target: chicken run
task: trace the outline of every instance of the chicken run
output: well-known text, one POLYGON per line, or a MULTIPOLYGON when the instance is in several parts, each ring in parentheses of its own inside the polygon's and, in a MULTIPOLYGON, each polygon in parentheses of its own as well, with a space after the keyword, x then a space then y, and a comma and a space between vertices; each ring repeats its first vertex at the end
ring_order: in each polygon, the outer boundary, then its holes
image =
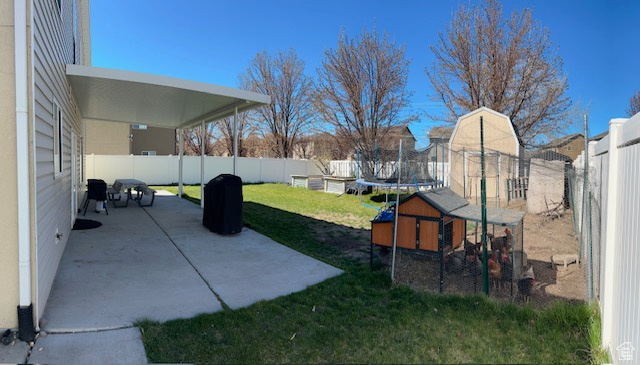
MULTIPOLYGON (((419 275, 425 275, 431 289, 443 293, 454 293, 459 294, 483 292, 483 269, 486 264, 490 289, 490 295, 524 301, 528 301, 535 278, 533 267, 528 265, 527 256, 523 249, 523 224, 524 212, 498 208, 487 208, 487 257, 484 261, 480 234, 481 210, 480 206, 472 205, 446 187, 422 192, 415 193, 400 201, 398 208, 396 248, 404 254, 408 252, 425 257, 424 266, 419 275)), ((373 246, 379 246, 387 249, 393 247, 394 220, 396 205, 392 204, 380 213, 372 222, 370 259, 373 264, 373 246)))

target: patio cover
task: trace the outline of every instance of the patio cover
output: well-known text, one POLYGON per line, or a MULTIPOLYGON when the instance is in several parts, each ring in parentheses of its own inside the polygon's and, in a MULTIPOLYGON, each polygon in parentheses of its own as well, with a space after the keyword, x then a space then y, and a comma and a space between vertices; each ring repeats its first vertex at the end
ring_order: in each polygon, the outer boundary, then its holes
POLYGON ((248 91, 187 80, 155 75, 119 70, 68 64, 66 68, 67 77, 78 101, 82 117, 87 120, 111 121, 178 129, 193 127, 204 121, 206 122, 220 119, 234 115, 236 106, 239 112, 270 103, 270 96, 248 91))
MULTIPOLYGON (((508 209, 487 207, 487 223, 496 225, 515 226, 519 224, 523 219, 525 212, 508 209)), ((449 215, 464 219, 471 221, 480 222, 482 221, 481 206, 470 204, 449 212, 449 215)))
MULTIPOLYGON (((175 129, 193 128, 199 125, 204 129, 206 123, 234 115, 234 152, 233 173, 236 174, 237 164, 237 131, 235 124, 237 113, 271 103, 270 96, 248 91, 187 80, 155 75, 119 70, 67 64, 66 69, 67 79, 71 85, 84 120, 106 121, 139 124, 175 129)), ((183 138, 180 132, 179 145, 179 196, 182 196, 183 188, 183 138)), ((201 155, 201 196, 204 196, 204 155, 201 155)), ((201 150, 204 150, 204 141, 201 140, 201 150)), ((201 207, 205 203, 202 198, 201 207)))

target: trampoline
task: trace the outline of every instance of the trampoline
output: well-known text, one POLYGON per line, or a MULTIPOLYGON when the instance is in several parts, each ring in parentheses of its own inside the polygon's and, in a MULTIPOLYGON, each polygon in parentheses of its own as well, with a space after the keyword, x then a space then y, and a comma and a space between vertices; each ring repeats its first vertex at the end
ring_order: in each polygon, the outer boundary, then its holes
POLYGON ((418 191, 432 189, 443 184, 443 181, 437 181, 432 179, 420 182, 417 180, 411 183, 398 183, 392 179, 365 179, 361 178, 356 180, 356 185, 357 193, 359 196, 361 204, 370 208, 378 210, 384 210, 385 207, 389 205, 389 194, 391 193, 391 189, 398 189, 400 190, 405 189, 408 193, 410 188, 414 188, 418 191), (364 186, 386 189, 385 196, 385 205, 381 208, 367 204, 362 201, 362 191, 364 186))
POLYGON ((423 187, 432 187, 443 184, 443 180, 436 181, 434 180, 422 182, 404 183, 399 184, 395 182, 390 179, 377 179, 377 181, 373 181, 362 179, 357 179, 356 182, 357 185, 368 186, 382 188, 388 188, 388 189, 397 187, 402 188, 407 188, 414 187, 418 188, 423 187))

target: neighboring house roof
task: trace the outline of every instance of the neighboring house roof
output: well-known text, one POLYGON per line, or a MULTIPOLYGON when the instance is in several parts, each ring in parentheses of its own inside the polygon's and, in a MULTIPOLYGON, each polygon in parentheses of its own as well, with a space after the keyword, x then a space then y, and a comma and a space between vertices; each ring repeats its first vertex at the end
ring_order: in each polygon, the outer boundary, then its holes
POLYGON ((545 145, 542 146, 542 148, 552 148, 561 147, 571 142, 577 138, 582 137, 583 137, 583 133, 576 133, 569 135, 558 138, 551 141, 545 145))
POLYGON ((444 126, 438 126, 431 128, 431 129, 428 134, 428 138, 431 139, 446 139, 448 140, 451 136, 453 132, 454 127, 444 126))
POLYGON ((608 135, 609 132, 607 131, 605 131, 601 133, 596 135, 589 138, 589 141, 599 141, 603 138, 608 135))
POLYGON ((390 126, 387 131, 387 135, 391 134, 391 135, 411 137, 414 141, 417 141, 413 134, 410 130, 408 126, 390 126))

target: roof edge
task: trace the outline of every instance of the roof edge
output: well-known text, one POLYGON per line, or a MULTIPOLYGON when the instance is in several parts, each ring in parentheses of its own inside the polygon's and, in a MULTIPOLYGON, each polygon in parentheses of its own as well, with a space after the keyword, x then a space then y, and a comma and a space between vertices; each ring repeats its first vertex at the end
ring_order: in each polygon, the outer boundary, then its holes
POLYGON ((253 102, 267 104, 271 103, 271 97, 267 95, 245 90, 239 89, 196 81, 152 74, 114 69, 80 65, 66 64, 66 75, 98 78, 132 82, 177 88, 181 89, 221 95, 240 99, 244 99, 253 102))

